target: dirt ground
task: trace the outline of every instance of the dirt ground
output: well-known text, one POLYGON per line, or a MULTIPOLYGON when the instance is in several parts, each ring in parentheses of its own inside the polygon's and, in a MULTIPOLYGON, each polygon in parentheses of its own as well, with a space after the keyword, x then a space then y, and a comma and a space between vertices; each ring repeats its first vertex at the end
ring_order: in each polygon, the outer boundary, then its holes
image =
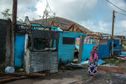
POLYGON ((85 69, 70 70, 66 70, 62 71, 62 70, 57 73, 53 74, 50 75, 50 76, 43 78, 38 78, 26 79, 14 81, 7 83, 4 84, 126 84, 126 74, 109 73, 108 71, 108 73, 98 72, 95 78, 92 79, 87 73, 87 68, 83 68, 85 69))

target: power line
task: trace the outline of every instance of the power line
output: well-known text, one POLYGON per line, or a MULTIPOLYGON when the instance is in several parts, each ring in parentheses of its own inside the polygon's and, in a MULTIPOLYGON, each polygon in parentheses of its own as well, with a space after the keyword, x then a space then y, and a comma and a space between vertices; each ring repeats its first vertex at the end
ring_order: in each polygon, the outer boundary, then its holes
POLYGON ((48 9, 49 7, 49 11, 53 13, 54 13, 50 6, 49 2, 50 1, 46 0, 47 6, 48 9))
POLYGON ((126 14, 116 11, 115 12, 121 15, 126 16, 126 14))
POLYGON ((113 3, 108 0, 106 0, 107 2, 119 9, 125 12, 126 12, 126 10, 123 9, 119 7, 113 3))
POLYGON ((52 16, 55 17, 55 13, 53 12, 51 8, 48 0, 46 0, 46 7, 44 11, 43 18, 43 19, 46 18, 50 18, 48 17, 52 16), (51 15, 51 14, 52 14, 53 15, 51 15))

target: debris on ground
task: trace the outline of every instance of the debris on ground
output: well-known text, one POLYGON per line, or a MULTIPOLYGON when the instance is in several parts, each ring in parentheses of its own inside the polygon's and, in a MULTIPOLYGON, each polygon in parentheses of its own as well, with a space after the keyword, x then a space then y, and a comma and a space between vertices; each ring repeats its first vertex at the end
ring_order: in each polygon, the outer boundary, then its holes
POLYGON ((80 64, 75 63, 72 63, 68 64, 64 67, 69 68, 67 67, 71 68, 70 67, 74 69, 82 69, 84 67, 80 64))
POLYGON ((11 81, 23 79, 28 77, 24 76, 17 76, 19 77, 15 76, 2 76, 4 77, 0 77, 0 83, 5 83, 11 81))
POLYGON ((87 67, 86 65, 83 68, 83 69, 66 70, 62 71, 64 70, 59 70, 59 72, 54 74, 50 74, 49 76, 45 76, 44 79, 42 78, 37 77, 32 79, 33 78, 27 79, 19 80, 7 83, 5 84, 102 84, 100 83, 105 84, 125 84, 126 78, 126 71, 122 68, 115 66, 98 66, 98 73, 97 73, 95 78, 90 78, 92 77, 88 75, 87 71, 87 67))
POLYGON ((23 79, 32 78, 37 78, 35 77, 39 78, 37 77, 42 78, 48 75, 48 73, 32 73, 28 74, 24 73, 16 73, 6 74, 0 73, 0 83, 10 82, 11 81, 23 79))
POLYGON ((45 73, 37 73, 27 74, 23 72, 17 73, 16 72, 11 74, 1 74, 0 81, 0 83, 13 84, 102 84, 125 84, 126 78, 126 66, 125 68, 126 61, 124 61, 120 59, 115 58, 112 58, 108 59, 100 60, 100 64, 101 63, 98 67, 98 72, 95 78, 91 78, 88 74, 87 69, 88 68, 87 64, 81 64, 71 63, 60 67, 60 69, 58 73, 51 74, 45 73), (20 80, 21 79, 23 80, 20 80), (13 81, 14 80, 16 81, 13 81), (9 81, 11 82, 8 82, 9 81))
POLYGON ((126 57, 117 57, 118 59, 125 60, 126 62, 126 57))
POLYGON ((5 69, 5 73, 14 73, 15 72, 15 68, 11 66, 7 66, 5 69))

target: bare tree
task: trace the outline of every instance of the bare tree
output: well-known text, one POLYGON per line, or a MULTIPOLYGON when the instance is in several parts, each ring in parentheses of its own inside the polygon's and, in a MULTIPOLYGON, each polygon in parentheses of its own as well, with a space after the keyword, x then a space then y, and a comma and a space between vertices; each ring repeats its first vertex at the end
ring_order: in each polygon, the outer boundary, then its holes
POLYGON ((13 15, 9 13, 10 9, 6 9, 2 12, 0 13, 4 16, 3 17, 7 19, 11 17, 13 15))

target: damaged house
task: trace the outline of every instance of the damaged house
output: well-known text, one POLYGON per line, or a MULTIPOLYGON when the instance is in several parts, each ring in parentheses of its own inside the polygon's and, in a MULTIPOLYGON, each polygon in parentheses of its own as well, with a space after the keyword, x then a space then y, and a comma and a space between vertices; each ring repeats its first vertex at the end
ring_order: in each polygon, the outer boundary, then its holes
MULTIPOLYGON (((15 43, 19 44, 18 39, 19 37, 20 39, 20 43, 21 37, 23 41, 24 40, 21 44, 26 46, 22 47, 25 49, 21 49, 22 48, 21 46, 16 48, 15 48, 18 53, 19 54, 15 54, 15 65, 18 67, 24 66, 27 73, 34 72, 44 71, 57 72, 58 70, 58 65, 61 63, 66 63, 64 64, 71 63, 74 59, 74 54, 76 47, 76 38, 81 38, 79 37, 84 36, 84 34, 75 32, 70 32, 66 31, 66 32, 60 30, 59 32, 58 27, 46 27, 39 24, 32 24, 31 27, 31 29, 27 28, 24 28, 25 30, 19 26, 18 32, 17 32, 16 36, 18 36, 17 40, 15 40, 15 43), (24 55, 21 54, 24 53, 24 55), (22 32, 23 30, 23 34, 22 32), (24 39, 23 37, 24 35, 24 39), (18 49, 19 47, 20 49, 18 49)), ((16 47, 16 44, 15 46, 16 47)), ((17 45, 18 46, 20 45, 17 45)))

